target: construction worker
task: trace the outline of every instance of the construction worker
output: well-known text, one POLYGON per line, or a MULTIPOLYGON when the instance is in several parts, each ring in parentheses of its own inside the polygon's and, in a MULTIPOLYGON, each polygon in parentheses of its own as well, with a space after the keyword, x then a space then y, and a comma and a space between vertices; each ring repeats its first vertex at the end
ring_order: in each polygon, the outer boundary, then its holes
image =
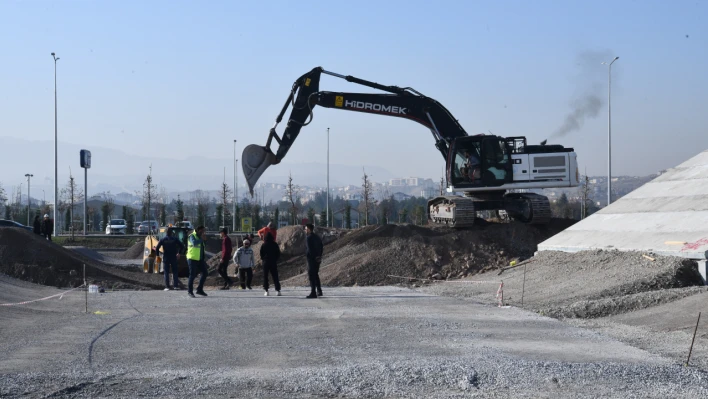
POLYGON ((268 233, 272 234, 274 242, 276 240, 277 236, 277 232, 276 228, 273 227, 273 223, 269 222, 266 227, 260 229, 257 233, 261 241, 264 241, 266 236, 268 233))
POLYGON ((173 229, 169 228, 167 230, 166 236, 159 241, 155 248, 155 252, 159 253, 160 249, 163 249, 162 259, 164 263, 164 273, 165 291, 170 291, 170 282, 169 278, 170 272, 172 272, 173 278, 173 290, 179 290, 178 267, 178 261, 181 253, 184 249, 184 245, 179 239, 175 237, 173 229))
POLYGON ((193 298, 195 297, 193 290, 193 283, 198 273, 201 273, 199 284, 197 288, 196 294, 203 296, 208 296, 203 290, 203 288, 208 272, 205 259, 205 247, 206 235, 205 226, 201 225, 196 228, 189 236, 188 242, 187 259, 189 267, 188 292, 188 295, 193 298))
POLYGON ((260 248, 260 256, 262 260, 263 270, 263 287, 265 292, 264 295, 269 297, 269 272, 272 277, 277 296, 281 296, 281 287, 278 274, 277 266, 277 262, 281 254, 281 251, 272 234, 269 232, 265 235, 264 242, 260 248))
POLYGON ((53 233, 54 227, 53 220, 50 219, 48 214, 44 214, 44 218, 41 225, 41 231, 42 235, 44 235, 47 240, 51 241, 51 238, 53 233))
POLYGON ((312 299, 323 295, 319 275, 319 268, 321 263, 323 251, 323 244, 319 236, 314 233, 314 225, 309 222, 306 226, 306 256, 308 267, 308 276, 311 288, 311 293, 305 298, 312 299))
POLYGON ((232 242, 228 234, 227 228, 223 228, 220 232, 220 235, 222 239, 222 254, 221 261, 218 266, 218 273, 225 280, 224 286, 220 289, 225 290, 229 289, 232 284, 232 280, 228 277, 227 272, 228 264, 231 259, 232 251, 232 242))
POLYGON ((250 240, 245 239, 242 246, 238 249, 234 255, 233 260, 237 267, 241 289, 247 289, 252 290, 251 285, 253 274, 253 266, 255 265, 255 261, 253 251, 250 246, 251 244, 250 240))
POLYGON ((33 233, 39 235, 41 234, 41 222, 39 216, 40 215, 35 215, 35 217, 33 223, 33 233))

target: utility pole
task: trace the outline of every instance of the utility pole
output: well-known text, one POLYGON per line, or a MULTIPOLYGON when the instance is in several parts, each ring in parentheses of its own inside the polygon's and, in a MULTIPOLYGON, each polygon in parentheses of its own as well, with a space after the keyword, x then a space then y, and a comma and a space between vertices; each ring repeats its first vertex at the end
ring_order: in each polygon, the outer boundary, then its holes
POLYGON ((611 167, 611 67, 613 63, 619 59, 618 55, 609 63, 602 62, 602 64, 608 65, 608 194, 607 192, 608 200, 608 207, 612 201, 612 195, 611 184, 612 180, 611 167))
POLYGON ((236 230, 236 203, 238 200, 238 175, 236 169, 236 163, 239 159, 236 159, 236 140, 234 140, 234 197, 232 220, 233 218, 233 225, 232 232, 236 230))
POLYGON ((58 157, 57 134, 57 74, 56 63, 60 58, 56 57, 56 53, 51 53, 54 60, 54 84, 55 88, 54 92, 55 96, 54 100, 55 104, 55 129, 54 146, 55 152, 54 156, 55 164, 54 195, 53 218, 54 229, 53 229, 55 237, 58 237, 58 230, 56 227, 57 214, 58 198, 58 157))
POLYGON ((27 176, 28 184, 28 207, 27 222, 27 226, 30 226, 30 211, 31 207, 30 192, 30 178, 33 177, 33 174, 25 174, 26 178, 27 176))
POLYGON ((329 223, 329 169, 329 126, 327 129, 327 183, 326 204, 326 225, 327 227, 331 227, 329 223))

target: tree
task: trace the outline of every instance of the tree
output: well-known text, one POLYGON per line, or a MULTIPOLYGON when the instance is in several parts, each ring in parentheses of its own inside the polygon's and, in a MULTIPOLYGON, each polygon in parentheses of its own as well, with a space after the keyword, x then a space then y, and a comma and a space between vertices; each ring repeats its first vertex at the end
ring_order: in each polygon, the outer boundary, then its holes
MULTIPOLYGON (((64 221, 64 230, 69 231, 71 228, 71 209, 67 207, 64 221)), ((71 230, 72 232, 72 241, 73 239, 73 230, 71 230)))
POLYGON ((323 226, 327 226, 327 210, 323 208, 321 212, 320 213, 320 224, 323 226))
POLYGON ((126 233, 129 234, 134 234, 134 227, 135 219, 134 210, 126 207, 124 207, 124 210, 125 218, 127 226, 126 233))
POLYGON ((315 211, 311 206, 308 210, 307 214, 308 222, 314 224, 315 218, 315 211))
POLYGON ((209 204, 209 198, 207 193, 201 190, 197 190, 192 193, 192 201, 196 209, 196 215, 197 213, 196 222, 196 226, 206 226, 206 222, 207 212, 209 204))
POLYGON ((344 218, 345 222, 345 226, 347 229, 351 229, 351 205, 348 201, 345 207, 344 218))
POLYGON ((290 204, 290 219, 291 225, 297 225, 297 218, 298 206, 300 203, 301 195, 301 191, 299 186, 293 184, 292 174, 290 172, 288 180, 288 183, 286 187, 286 195, 290 204))
POLYGON ((566 194, 562 193, 561 197, 553 204, 552 208, 552 212, 555 217, 562 218, 567 218, 572 217, 572 211, 569 200, 566 194))
MULTIPOLYGON (((224 219, 223 204, 217 204, 216 207, 216 221, 219 222, 223 222, 224 219)), ((222 225, 225 226, 225 224, 222 225)))
POLYGON ((406 208, 404 208, 399 211, 399 223, 407 223, 408 215, 408 209, 406 208))
POLYGON ((230 214, 228 206, 232 191, 228 185, 224 181, 221 186, 219 194, 219 200, 221 211, 220 215, 217 206, 217 215, 218 223, 221 223, 221 225, 226 226, 228 225, 227 220, 230 214))
POLYGON ((153 179, 151 175, 152 167, 150 165, 148 174, 143 184, 143 188, 142 192, 136 192, 136 195, 141 198, 141 202, 143 215, 144 220, 155 220, 154 215, 152 211, 152 206, 155 201, 157 192, 157 186, 153 183, 153 179))
POLYGON ((184 219, 184 202, 180 199, 180 195, 178 193, 178 198, 176 202, 177 221, 183 221, 184 219))
POLYGON ((276 228, 281 227, 279 226, 280 218, 280 212, 278 207, 276 207, 275 210, 274 214, 275 224, 276 228))
POLYGON ((4 206, 5 210, 5 219, 9 219, 9 209, 7 203, 7 196, 5 191, 0 182, 0 205, 4 206))
POLYGON ((67 207, 68 211, 66 214, 69 217, 68 221, 69 222, 65 221, 65 226, 71 230, 71 239, 74 240, 74 228, 70 228, 73 226, 73 216, 75 204, 83 200, 83 191, 77 184, 70 172, 70 177, 66 187, 62 191, 62 196, 67 207))
POLYGON ((363 180, 362 190, 362 194, 364 201, 363 205, 364 209, 364 222, 365 226, 368 226, 369 214, 369 209, 372 198, 372 192, 373 188, 370 180, 368 175, 366 173, 363 169, 364 173, 362 180, 363 180))

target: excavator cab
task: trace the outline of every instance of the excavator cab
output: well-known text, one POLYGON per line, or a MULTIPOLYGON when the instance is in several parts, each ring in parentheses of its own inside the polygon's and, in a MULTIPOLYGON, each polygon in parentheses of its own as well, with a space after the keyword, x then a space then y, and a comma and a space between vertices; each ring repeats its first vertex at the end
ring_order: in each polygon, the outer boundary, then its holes
POLYGON ((487 135, 479 135, 454 139, 452 143, 448 159, 448 181, 452 187, 460 188, 475 187, 489 187, 500 186, 513 180, 512 169, 512 161, 506 139, 497 136, 487 135))

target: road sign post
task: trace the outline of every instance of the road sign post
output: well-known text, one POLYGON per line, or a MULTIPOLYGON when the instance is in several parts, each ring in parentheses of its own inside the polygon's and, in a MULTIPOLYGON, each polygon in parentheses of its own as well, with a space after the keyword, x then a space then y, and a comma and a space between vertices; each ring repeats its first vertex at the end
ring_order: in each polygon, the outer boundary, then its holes
POLYGON ((84 169, 85 173, 84 184, 84 197, 83 220, 83 233, 85 237, 87 234, 87 200, 88 196, 87 187, 87 171, 91 166, 91 152, 88 150, 80 150, 80 166, 84 169))

